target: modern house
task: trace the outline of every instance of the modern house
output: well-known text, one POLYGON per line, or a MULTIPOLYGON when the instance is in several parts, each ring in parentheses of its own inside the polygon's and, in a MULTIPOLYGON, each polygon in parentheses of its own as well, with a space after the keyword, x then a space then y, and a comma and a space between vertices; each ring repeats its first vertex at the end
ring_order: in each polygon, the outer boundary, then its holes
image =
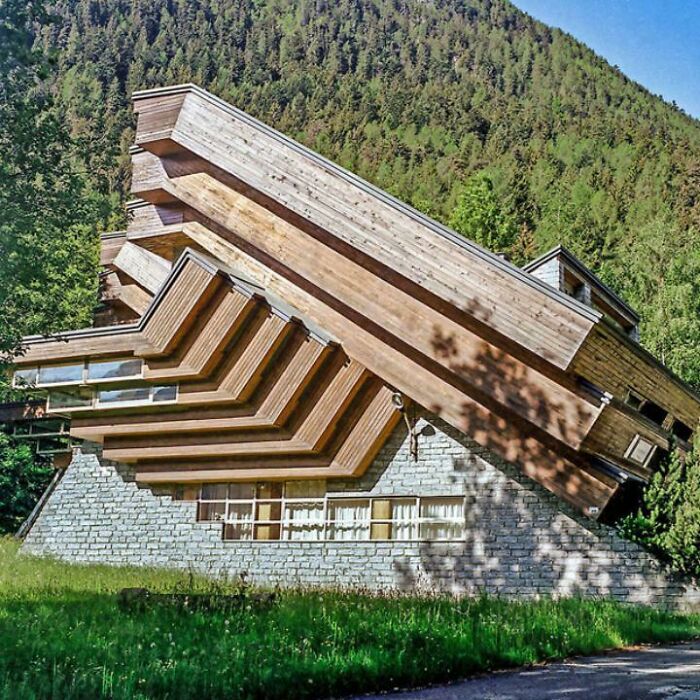
POLYGON ((32 524, 24 550, 77 560, 178 566, 231 575, 246 573, 261 583, 354 584, 523 594, 556 593, 610 594, 626 600, 693 602, 698 592, 666 578, 651 557, 604 525, 626 509, 665 452, 686 447, 700 419, 700 398, 637 344, 638 314, 562 247, 519 269, 194 85, 137 92, 133 99, 138 118, 128 230, 102 237, 104 305, 93 328, 25 340, 26 352, 17 358, 15 381, 47 391, 46 417, 69 421, 71 438, 83 441, 32 524))

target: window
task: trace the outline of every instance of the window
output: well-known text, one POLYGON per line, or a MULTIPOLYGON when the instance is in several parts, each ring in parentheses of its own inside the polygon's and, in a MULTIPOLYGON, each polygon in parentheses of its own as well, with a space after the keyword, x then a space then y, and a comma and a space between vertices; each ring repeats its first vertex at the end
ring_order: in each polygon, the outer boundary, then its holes
POLYGON ((88 373, 87 377, 89 381, 103 381, 116 380, 126 378, 142 377, 143 365, 142 360, 130 358, 126 359, 101 361, 91 361, 88 365, 88 373))
POLYGON ((153 387, 152 398, 153 402, 163 402, 176 400, 177 396, 177 385, 171 385, 169 386, 161 386, 153 387))
POLYGON ((334 499, 328 501, 327 522, 327 529, 328 539, 335 540, 368 540, 370 533, 370 499, 334 499))
POLYGON ((656 403, 641 396, 632 390, 629 390, 626 400, 626 403, 648 419, 660 426, 663 424, 668 414, 668 412, 656 403))
POLYGON ((93 407, 93 395, 91 391, 76 391, 72 392, 60 391, 51 391, 48 397, 47 408, 47 412, 65 410, 88 409, 93 407))
POLYGON ((691 440, 693 433, 692 429, 687 425, 681 421, 675 418, 671 427, 671 433, 678 438, 683 441, 688 442, 691 440))
POLYGON ((651 401, 647 400, 643 404, 639 410, 642 415, 648 418, 658 425, 662 424, 669 413, 657 404, 651 401))
POLYGON ((78 364, 44 366, 40 367, 38 373, 38 385, 64 384, 72 384, 81 383, 83 379, 84 363, 78 364))
POLYGON ((644 399, 630 390, 627 396, 626 403, 630 406, 636 410, 640 410, 640 409, 644 402, 644 399))
POLYGON ((38 376, 38 370, 37 366, 32 368, 20 369, 14 371, 13 385, 16 387, 34 386, 37 382, 38 376))
POLYGON ((625 457, 630 460, 642 466, 647 466, 650 462, 656 450, 656 445, 650 442, 639 435, 636 435, 631 442, 626 452, 625 457))
POLYGON ((105 406, 110 407, 122 405, 144 404, 154 402, 162 402, 175 401, 177 397, 177 385, 169 385, 167 386, 143 386, 115 389, 106 389, 97 391, 97 407, 103 407, 105 406))
POLYGON ((98 404, 116 403, 137 402, 148 401, 151 393, 151 388, 147 386, 133 388, 110 390, 100 390, 97 394, 98 404))
POLYGON ((464 527, 464 498, 432 498, 420 500, 420 517, 419 521, 420 529, 419 539, 442 540, 457 539, 463 537, 464 527))
POLYGON ((40 455, 50 455, 70 452, 71 448, 70 440, 68 438, 54 437, 48 437, 37 440, 36 453, 40 455))
POLYGON ((289 482, 285 485, 277 482, 265 482, 256 484, 211 484, 202 486, 198 506, 198 520, 208 522, 223 522, 225 540, 349 541, 388 540, 456 540, 464 539, 465 529, 464 497, 351 497, 327 496, 322 482, 289 482))

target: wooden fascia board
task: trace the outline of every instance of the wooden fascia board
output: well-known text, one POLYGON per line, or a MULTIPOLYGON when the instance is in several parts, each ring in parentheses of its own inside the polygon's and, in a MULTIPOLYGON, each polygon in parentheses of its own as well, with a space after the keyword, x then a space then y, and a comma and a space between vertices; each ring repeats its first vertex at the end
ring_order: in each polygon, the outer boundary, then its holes
MULTIPOLYGON (((171 152, 176 144, 240 179, 244 186, 263 193, 318 226, 333 229, 333 234, 346 245, 353 246, 354 254, 371 257, 397 274, 402 271, 410 282, 428 249, 443 268, 446 260, 460 260, 466 276, 485 273, 484 284, 491 286, 494 279, 508 288, 535 295, 536 303, 522 305, 522 326, 543 325, 551 312, 557 320, 563 317, 568 321, 550 334, 549 344, 535 349, 538 355, 549 357, 552 345, 562 344, 562 355, 550 359, 564 369, 598 314, 483 250, 356 177, 204 92, 185 88, 178 95, 183 96, 179 116, 169 123, 167 135, 170 145, 166 151, 171 152), (337 193, 341 190, 351 193, 354 211, 374 210, 371 226, 361 220, 341 227, 337 193), (405 260, 382 250, 377 241, 390 235, 400 236, 405 260), (316 197, 312 203, 291 198, 278 185, 292 181, 296 199, 303 192, 313 190, 316 197), (329 201, 333 204, 331 219, 335 226, 328 226, 329 201)), ((440 290, 438 296, 461 309, 469 283, 465 276, 462 287, 439 287, 439 282, 422 273, 417 284, 425 290, 432 286, 440 290)), ((155 152, 160 151, 152 131, 137 132, 137 143, 155 152)), ((136 108, 140 116, 150 111, 149 102, 160 98, 153 93, 137 95, 136 108)), ((531 347, 533 341, 524 328, 518 339, 524 347, 531 347)), ((501 309, 497 306, 487 324, 496 326, 501 309)), ((510 305, 520 306, 516 293, 510 305)), ((348 218, 348 210, 343 210, 342 217, 348 218)))
POLYGON ((628 389, 633 389, 646 398, 654 401, 694 429, 700 425, 700 396, 643 348, 611 324, 603 321, 597 324, 572 361, 572 370, 591 381, 620 400, 624 400, 628 389))
POLYGON ((380 336, 418 357, 444 375, 467 393, 493 403, 491 409, 499 413, 499 401, 511 410, 529 413, 525 418, 576 450, 596 416, 599 406, 574 391, 570 378, 561 372, 560 383, 496 347, 464 327, 424 306, 421 302, 338 253, 324 249, 320 243, 237 193, 232 194, 237 203, 253 211, 216 205, 230 190, 205 175, 189 176, 203 179, 206 184, 201 191, 189 181, 187 187, 182 185, 183 178, 163 180, 162 187, 194 209, 206 220, 214 220, 219 227, 218 232, 248 250, 275 268, 286 268, 288 276, 308 280, 308 284, 339 307, 344 307, 348 316, 362 316, 366 324, 376 326, 380 336), (555 419, 547 420, 540 407, 543 400, 562 413, 555 419), (537 404, 523 400, 520 394, 524 386, 542 396, 537 404), (518 378, 519 385, 499 376, 507 371, 518 378), (488 392, 478 385, 483 378, 483 386, 490 385, 488 392), (275 236, 269 236, 268 230, 275 230, 275 236))
POLYGON ((289 435, 283 435, 276 439, 256 439, 260 432, 256 430, 245 435, 225 430, 216 433, 216 441, 198 435, 184 443, 182 433, 168 433, 155 436, 105 440, 105 457, 119 461, 133 462, 166 457, 172 459, 242 456, 260 454, 318 454, 325 448, 332 433, 337 428, 351 401, 355 398, 368 377, 366 369, 357 363, 351 362, 340 367, 300 425, 289 435))
POLYGON ((118 231, 107 233, 100 235, 100 265, 104 267, 112 264, 113 261, 126 241, 127 237, 126 231, 118 231))
POLYGON ((125 273, 150 293, 155 294, 168 276, 170 269, 170 265, 167 261, 151 252, 126 240, 115 257, 112 264, 117 268, 125 273))
POLYGON ((495 451, 506 459, 520 464, 524 471, 538 481, 538 471, 550 481, 559 479, 560 483, 552 488, 554 492, 581 507, 592 505, 604 506, 614 489, 603 477, 586 473, 584 469, 571 488, 566 485, 569 470, 579 471, 583 467, 570 465, 565 468, 560 456, 540 443, 529 442, 506 421, 497 416, 409 359, 408 361, 396 351, 380 344, 361 327, 351 322, 325 303, 235 246, 214 234, 212 239, 201 224, 192 224, 188 235, 196 236, 203 247, 209 247, 214 239, 215 244, 208 250, 226 263, 244 272, 312 318, 335 336, 348 339, 343 343, 349 353, 386 381, 430 410, 440 415, 455 427, 475 438, 477 442, 495 451), (574 491, 585 486, 586 492, 578 500, 574 491), (426 388, 417 390, 416 384, 426 388), (551 473, 560 474, 552 478, 551 473))
POLYGON ((93 356, 132 354, 134 341, 142 332, 169 293, 170 289, 189 261, 195 259, 197 263, 216 273, 216 269, 199 256, 187 251, 180 258, 161 288, 153 298, 147 310, 138 322, 115 327, 88 328, 45 336, 37 335, 24 337, 22 341, 23 352, 14 359, 14 364, 21 366, 36 364, 43 362, 61 362, 93 356))
MULTIPOLYGON (((351 478, 361 476, 372 462, 388 437, 401 419, 400 412, 385 404, 378 410, 373 406, 367 421, 374 420, 373 430, 368 430, 364 421, 358 423, 348 439, 356 445, 355 453, 345 462, 345 454, 339 454, 331 459, 303 457, 296 466, 289 466, 296 458, 272 458, 250 466, 243 461, 234 467, 221 467, 214 469, 204 464, 189 464, 187 469, 173 469, 173 465, 164 466, 136 464, 136 480, 141 483, 153 484, 164 483, 239 482, 262 480, 289 480, 351 478)), ((384 400, 379 394, 376 398, 377 404, 384 400)))
POLYGON ((224 350, 258 306, 257 300, 240 294, 228 285, 223 284, 217 295, 209 304, 212 313, 208 314, 206 309, 201 315, 201 321, 190 330, 191 339, 179 347, 177 353, 164 360, 155 360, 147 361, 144 371, 144 379, 151 381, 162 381, 167 380, 184 382, 203 379, 211 374, 214 368, 223 361, 224 350))

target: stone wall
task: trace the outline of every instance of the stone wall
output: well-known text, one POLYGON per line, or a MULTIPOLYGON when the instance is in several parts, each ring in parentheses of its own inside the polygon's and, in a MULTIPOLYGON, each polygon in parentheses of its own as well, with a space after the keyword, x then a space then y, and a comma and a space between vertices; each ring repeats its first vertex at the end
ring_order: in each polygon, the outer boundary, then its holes
POLYGON ((468 531, 466 540, 458 543, 404 542, 260 542, 222 541, 222 525, 196 522, 196 504, 154 494, 150 489, 137 486, 129 468, 100 460, 97 455, 79 451, 22 546, 26 553, 55 556, 71 561, 180 567, 230 577, 245 573, 248 579, 261 584, 366 586, 371 588, 432 589, 471 594, 481 592, 511 596, 558 595, 608 596, 623 601, 666 605, 677 608, 700 607, 700 591, 669 579, 652 556, 618 537, 615 532, 569 510, 557 498, 435 417, 420 418, 419 462, 412 459, 404 426, 397 429, 367 473, 359 480, 328 482, 334 493, 373 495, 467 495, 468 531))

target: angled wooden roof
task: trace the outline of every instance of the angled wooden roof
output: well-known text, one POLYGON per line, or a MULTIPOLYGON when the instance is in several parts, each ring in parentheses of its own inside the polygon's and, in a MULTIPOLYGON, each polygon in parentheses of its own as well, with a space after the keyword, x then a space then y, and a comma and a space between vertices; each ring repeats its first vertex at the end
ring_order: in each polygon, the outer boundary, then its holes
POLYGON ((602 319, 602 314, 552 288, 197 87, 188 85, 137 93, 134 99, 139 122, 132 156, 134 204, 125 242, 175 264, 138 325, 65 335, 66 341, 30 339, 21 365, 57 362, 71 358, 134 354, 146 361, 145 381, 180 381, 177 406, 125 413, 118 419, 90 415, 73 421, 75 434, 103 438, 109 457, 138 462, 143 479, 196 480, 241 478, 259 465, 273 475, 333 473, 329 455, 342 453, 343 444, 363 466, 398 416, 388 408, 393 390, 434 412, 565 499, 592 514, 602 511, 627 473, 646 476, 646 466, 633 463, 625 454, 636 435, 665 450, 670 444, 670 422, 659 426, 624 403, 629 387, 661 403, 671 418, 695 427, 700 413, 698 397, 602 319), (287 323, 270 316, 251 327, 257 313, 244 299, 264 297, 269 308, 285 304, 321 337, 334 338, 333 351, 307 343, 303 354, 290 352, 289 365, 278 363, 279 354, 296 337, 287 323), (305 377, 320 362, 336 384, 325 403, 302 391, 293 410, 285 403, 296 392, 283 376, 305 377), (269 386, 263 398, 242 388, 255 361, 267 362, 269 386), (251 432, 277 427, 282 415, 288 421, 278 438, 257 440, 251 432), (257 407, 252 414, 221 406, 241 400, 257 407), (344 437, 334 427, 340 411, 349 416, 344 437), (211 435, 201 449, 200 433, 211 435), (183 270, 192 267, 183 289, 183 270))

